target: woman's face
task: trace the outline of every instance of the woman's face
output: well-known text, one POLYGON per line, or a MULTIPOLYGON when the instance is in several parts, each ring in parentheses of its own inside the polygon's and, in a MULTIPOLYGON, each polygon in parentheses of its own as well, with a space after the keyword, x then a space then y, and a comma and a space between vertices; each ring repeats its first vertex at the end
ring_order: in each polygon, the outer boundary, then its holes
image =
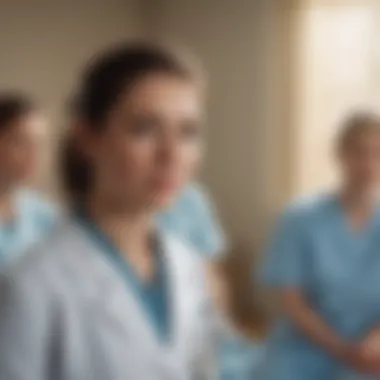
POLYGON ((151 207, 155 209, 167 206, 194 175, 201 157, 201 115, 202 103, 199 89, 191 82, 174 76, 164 75, 150 75, 138 81, 132 89, 124 95, 111 111, 104 129, 100 134, 91 135, 89 147, 92 161, 95 168, 95 187, 111 198, 138 207, 151 207))
POLYGON ((377 189, 380 183, 380 134, 378 128, 368 128, 357 135, 348 147, 342 149, 340 160, 343 171, 345 181, 349 184, 356 187, 361 190, 370 191, 377 189))
POLYGON ((0 134, 0 187, 13 187, 22 184, 32 178, 37 168, 39 161, 39 157, 44 140, 46 130, 45 120, 39 112, 35 111, 11 121, 0 134))

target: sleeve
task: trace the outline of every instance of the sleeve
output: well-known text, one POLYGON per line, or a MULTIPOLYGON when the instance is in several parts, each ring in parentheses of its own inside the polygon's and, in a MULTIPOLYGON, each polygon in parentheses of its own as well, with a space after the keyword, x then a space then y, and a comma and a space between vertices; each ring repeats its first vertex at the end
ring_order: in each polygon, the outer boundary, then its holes
POLYGON ((193 227, 190 236, 191 243, 193 244, 196 249, 208 258, 213 258, 221 256, 226 250, 227 245, 225 236, 214 205, 212 201, 205 191, 199 188, 194 188, 193 193, 194 202, 193 209, 188 211, 194 214, 193 227))
POLYGON ((287 210, 279 219, 265 251, 264 252, 263 262, 259 276, 262 281, 268 285, 279 287, 291 286, 302 287, 305 283, 307 279, 307 271, 304 229, 307 221, 299 210, 287 210))
POLYGON ((3 276, 0 280, 0 379, 5 380, 46 380, 46 364, 47 350, 45 350, 47 318, 45 301, 41 295, 33 295, 31 290, 33 287, 33 283, 28 286, 22 286, 15 280, 3 276))

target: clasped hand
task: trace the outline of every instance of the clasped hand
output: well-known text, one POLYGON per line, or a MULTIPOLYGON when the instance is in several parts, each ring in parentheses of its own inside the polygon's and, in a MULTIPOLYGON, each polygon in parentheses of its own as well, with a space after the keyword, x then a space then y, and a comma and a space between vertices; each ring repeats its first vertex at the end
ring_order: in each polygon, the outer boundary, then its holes
POLYGON ((359 372, 367 374, 375 374, 380 375, 380 329, 378 328, 370 332, 368 336, 362 341, 356 344, 352 344, 345 349, 343 355, 343 359, 347 365, 359 372))

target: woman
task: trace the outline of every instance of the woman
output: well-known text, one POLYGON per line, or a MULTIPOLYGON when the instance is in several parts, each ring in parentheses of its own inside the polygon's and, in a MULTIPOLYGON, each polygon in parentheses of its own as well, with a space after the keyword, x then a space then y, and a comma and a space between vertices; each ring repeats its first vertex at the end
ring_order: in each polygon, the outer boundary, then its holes
POLYGON ((54 208, 46 201, 36 193, 25 188, 32 177, 39 161, 39 153, 45 126, 41 113, 37 106, 27 98, 21 95, 4 93, 0 95, 0 262, 1 266, 20 254, 24 250, 50 232, 55 219, 54 208))
POLYGON ((336 151, 339 163, 341 183, 338 191, 295 203, 288 208, 281 217, 267 253, 263 279, 278 291, 282 309, 282 317, 274 328, 268 344, 263 380, 283 380, 346 379, 349 373, 359 379, 380 374, 380 352, 370 348, 379 337, 375 327, 380 324, 380 216, 377 194, 380 181, 380 122, 377 116, 366 114, 358 114, 348 119, 339 134, 336 151))
MULTIPOLYGON (((182 190, 174 200, 166 207, 160 210, 156 215, 156 219, 161 228, 170 233, 175 234, 182 239, 184 243, 190 245, 205 261, 207 273, 210 282, 214 288, 213 283, 218 281, 220 261, 225 255, 227 246, 223 230, 219 222, 219 219, 211 198, 208 195, 206 190, 196 182, 192 182, 182 190)), ((78 183, 83 176, 83 169, 77 165, 74 181, 78 183)), ((75 120, 75 111, 77 106, 74 101, 73 108, 70 110, 75 120)))
POLYGON ((162 232, 154 223, 155 213, 170 202, 194 175, 200 158, 201 142, 202 87, 192 68, 177 55, 160 47, 142 43, 119 46, 93 61, 85 73, 79 89, 78 121, 75 125, 75 145, 64 151, 64 180, 74 211, 66 226, 62 227, 43 244, 10 268, 0 287, 0 379, 68 380, 181 379, 203 379, 208 377, 209 312, 207 292, 202 272, 202 264, 196 254, 179 240, 162 232))

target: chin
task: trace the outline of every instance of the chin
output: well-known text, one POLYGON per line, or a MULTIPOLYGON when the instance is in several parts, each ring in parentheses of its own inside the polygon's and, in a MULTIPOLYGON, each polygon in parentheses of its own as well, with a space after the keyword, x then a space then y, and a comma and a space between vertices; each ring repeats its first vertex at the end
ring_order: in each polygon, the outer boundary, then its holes
POLYGON ((25 183, 29 183, 34 182, 34 181, 36 178, 36 173, 32 171, 25 171, 21 173, 20 173, 16 176, 15 181, 22 184, 25 183))
POLYGON ((151 203, 153 208, 157 210, 164 210, 170 208, 174 202, 176 198, 175 196, 171 195, 157 195, 153 200, 151 203))
POLYGON ((35 185, 36 184, 33 178, 34 177, 24 176, 23 177, 19 177, 13 180, 14 185, 18 187, 31 186, 35 185))

